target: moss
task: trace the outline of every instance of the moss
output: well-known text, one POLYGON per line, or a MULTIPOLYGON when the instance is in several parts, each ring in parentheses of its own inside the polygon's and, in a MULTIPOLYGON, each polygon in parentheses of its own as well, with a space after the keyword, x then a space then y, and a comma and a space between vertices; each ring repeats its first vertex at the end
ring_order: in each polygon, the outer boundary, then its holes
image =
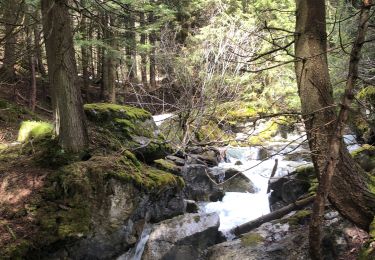
POLYGON ((310 210, 302 210, 298 211, 293 215, 292 216, 282 220, 281 223, 287 223, 292 226, 294 226, 304 224, 307 219, 311 217, 312 211, 310 210))
POLYGON ((78 160, 82 157, 82 154, 72 153, 65 151, 59 144, 57 139, 46 136, 45 138, 38 139, 32 143, 26 143, 22 148, 22 154, 28 155, 32 155, 34 161, 39 165, 43 167, 54 168, 58 168, 65 165, 72 163, 78 160))
POLYGON ((246 121, 250 118, 256 116, 257 112, 255 108, 248 103, 246 102, 237 101, 235 102, 227 102, 222 104, 218 106, 216 113, 221 122, 223 120, 232 124, 236 124, 237 121, 246 121))
POLYGON ((199 141, 203 142, 214 141, 219 141, 226 140, 230 139, 228 134, 222 129, 219 126, 216 122, 210 121, 205 123, 204 123, 197 133, 196 132, 196 137, 199 141))
POLYGON ((366 144, 361 147, 351 152, 352 157, 356 158, 357 157, 361 155, 362 153, 369 152, 374 152, 375 150, 375 146, 370 145, 366 144))
POLYGON ((193 218, 196 223, 200 222, 200 218, 201 220, 200 215, 197 215, 193 217, 193 218))
POLYGON ((278 124, 271 120, 272 121, 267 122, 266 126, 265 127, 259 134, 251 136, 248 139, 248 144, 251 145, 262 145, 263 143, 268 141, 277 134, 278 130, 278 124))
POLYGON ((4 251, 1 250, 3 254, 4 255, 0 256, 0 259, 24 259, 24 257, 30 248, 31 246, 29 241, 25 239, 24 239, 16 241, 6 248, 5 247, 4 251))
POLYGON ((20 106, 15 105, 5 100, 1 99, 0 100, 0 122, 2 121, 8 123, 15 123, 25 119, 32 120, 40 120, 39 117, 32 112, 20 106))
POLYGON ((254 246, 264 241, 264 239, 260 234, 251 232, 246 234, 245 234, 240 238, 241 242, 242 245, 245 246, 249 247, 254 246))
POLYGON ((316 176, 315 170, 313 165, 308 165, 306 166, 301 166, 296 169, 294 173, 296 174, 296 179, 307 182, 310 186, 309 185, 308 193, 312 195, 316 193, 318 186, 318 180, 316 176))
POLYGON ((375 216, 371 224, 370 225, 369 230, 369 234, 371 238, 375 239, 375 216))
POLYGON ((154 161, 156 168, 160 168, 159 169, 174 173, 179 173, 180 171, 180 169, 171 161, 163 159, 159 159, 154 161))
POLYGON ((20 142, 24 142, 28 141, 32 139, 39 139, 43 138, 47 136, 52 136, 53 132, 53 125, 47 122, 29 121, 23 121, 21 125, 18 135, 18 137, 17 141, 20 142))
POLYGON ((84 105, 85 112, 90 120, 96 122, 101 122, 111 120, 115 118, 121 119, 136 120, 144 120, 151 119, 152 115, 148 111, 134 107, 107 103, 95 103, 93 104, 88 104, 84 105))
POLYGON ((131 160, 131 161, 136 167, 140 167, 141 165, 141 164, 134 154, 128 150, 126 150, 124 151, 124 155, 127 159, 131 160))

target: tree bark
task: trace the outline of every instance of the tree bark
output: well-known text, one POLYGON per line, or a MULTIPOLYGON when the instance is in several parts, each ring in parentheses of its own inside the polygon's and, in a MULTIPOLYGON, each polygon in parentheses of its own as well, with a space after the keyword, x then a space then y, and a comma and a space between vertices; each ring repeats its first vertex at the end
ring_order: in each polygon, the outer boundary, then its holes
POLYGON ((116 92, 115 88, 116 70, 115 52, 116 44, 115 34, 112 30, 111 26, 114 22, 114 18, 107 14, 103 14, 103 38, 104 42, 109 46, 103 49, 102 64, 102 96, 104 97, 104 101, 114 103, 116 102, 116 92))
MULTIPOLYGON (((89 48, 86 43, 81 46, 81 56, 82 61, 81 62, 82 68, 83 86, 85 97, 88 103, 90 99, 89 94, 89 86, 90 82, 89 77, 89 48)), ((88 36, 88 28, 87 24, 86 11, 84 10, 82 14, 81 23, 80 30, 81 28, 82 37, 85 42, 89 39, 88 36)), ((86 0, 81 0, 81 4, 85 9, 86 4, 86 0)))
MULTIPOLYGON (((155 90, 156 88, 156 33, 154 30, 149 33, 149 42, 151 46, 151 49, 149 57, 149 62, 150 62, 149 66, 150 88, 151 90, 155 90)), ((151 24, 155 22, 155 18, 153 13, 151 12, 149 15, 149 23, 151 24)))
POLYGON ((14 1, 5 1, 4 5, 5 36, 4 34, 5 39, 4 50, 3 65, 1 69, 1 74, 2 80, 10 82, 14 82, 16 74, 15 73, 15 66, 17 59, 16 54, 17 40, 17 36, 18 24, 21 19, 23 12, 23 3, 19 0, 14 1))
POLYGON ((361 9, 360 18, 358 29, 358 34, 355 41, 350 55, 349 72, 345 90, 342 100, 339 114, 335 122, 334 133, 329 141, 328 158, 325 169, 321 176, 316 197, 314 204, 309 236, 310 248, 310 253, 314 259, 322 259, 321 251, 322 231, 322 225, 326 200, 331 186, 332 179, 340 157, 340 150, 343 145, 342 137, 344 133, 344 129, 349 115, 349 109, 355 94, 354 93, 355 86, 358 76, 358 66, 360 58, 360 52, 364 43, 370 14, 371 5, 365 5, 365 3, 361 9))
POLYGON ((126 35, 127 47, 126 45, 127 64, 129 80, 131 83, 134 82, 138 82, 137 69, 137 45, 136 38, 135 25, 135 21, 134 14, 133 14, 129 11, 126 16, 127 31, 126 35))
MULTIPOLYGON (((140 51, 141 61, 141 77, 143 86, 147 91, 148 89, 147 70, 147 57, 146 53, 144 49, 143 49, 140 51)), ((146 24, 145 19, 145 15, 144 13, 140 13, 140 22, 141 30, 144 31, 145 29, 146 24)), ((140 43, 142 46, 143 47, 146 45, 147 38, 147 34, 143 32, 142 32, 140 36, 140 43)))
POLYGON ((88 137, 83 108, 81 93, 77 83, 77 70, 74 52, 72 28, 71 27, 71 21, 68 10, 67 5, 68 0, 42 0, 42 10, 43 26, 47 56, 49 83, 50 83, 56 128, 60 143, 63 148, 72 152, 78 152, 86 148, 88 144, 88 137))
MULTIPOLYGON (((327 42, 325 12, 325 1, 321 0, 311 1, 297 0, 297 9, 296 34, 295 53, 298 59, 295 65, 299 93, 301 100, 302 112, 310 148, 312 152, 312 158, 320 182, 322 173, 325 171, 330 150, 330 141, 335 133, 335 123, 337 119, 328 69, 327 58, 327 42)), ((331 202, 337 209, 340 213, 363 229, 368 229, 370 223, 375 213, 375 194, 370 191, 369 186, 370 181, 369 177, 354 161, 344 145, 340 145, 338 160, 332 179, 332 185, 328 195, 331 202)))
MULTIPOLYGON (((28 59, 30 74, 30 83, 29 96, 28 105, 31 111, 35 112, 36 100, 37 92, 36 77, 36 73, 35 64, 36 66, 34 48, 35 45, 32 40, 34 38, 33 35, 33 28, 31 24, 31 18, 30 14, 26 14, 25 22, 26 38, 26 48, 28 59)), ((32 12, 31 6, 27 4, 26 8, 27 12, 32 12)))

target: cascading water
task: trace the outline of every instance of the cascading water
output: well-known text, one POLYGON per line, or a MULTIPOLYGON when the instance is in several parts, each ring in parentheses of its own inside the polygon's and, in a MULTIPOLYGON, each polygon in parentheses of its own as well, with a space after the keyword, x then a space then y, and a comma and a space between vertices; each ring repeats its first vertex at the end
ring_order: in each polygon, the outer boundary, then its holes
POLYGON ((143 230, 140 238, 138 242, 135 247, 133 249, 117 258, 117 260, 141 260, 143 252, 144 252, 145 246, 148 240, 152 229, 152 225, 148 224, 145 224, 145 226, 143 230))
MULTIPOLYGON (((236 226, 257 218, 270 212, 267 190, 268 186, 268 182, 273 168, 275 164, 275 159, 278 159, 278 165, 275 177, 279 177, 284 176, 296 169, 299 166, 306 164, 307 162, 303 160, 295 161, 287 161, 284 156, 278 155, 266 160, 260 160, 262 148, 258 147, 239 147, 237 148, 227 148, 227 162, 221 162, 218 167, 226 169, 234 168, 244 173, 254 184, 257 191, 255 194, 249 193, 227 192, 222 201, 201 204, 202 206, 201 210, 205 212, 217 212, 220 217, 220 230, 230 239, 231 235, 225 232, 236 226)), ((292 151, 295 153, 305 151, 297 144, 293 144, 282 151, 285 152, 292 151)), ((268 149, 276 152, 284 146, 276 142, 268 145, 268 149)))

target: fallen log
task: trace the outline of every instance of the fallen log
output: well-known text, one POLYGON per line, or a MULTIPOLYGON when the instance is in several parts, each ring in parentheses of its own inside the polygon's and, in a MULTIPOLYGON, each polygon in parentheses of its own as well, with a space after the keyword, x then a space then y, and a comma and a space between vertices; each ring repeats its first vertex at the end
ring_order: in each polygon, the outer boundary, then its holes
POLYGON ((237 236, 248 232, 258 227, 267 222, 269 222, 273 220, 281 218, 292 211, 300 209, 311 203, 312 203, 315 198, 315 195, 297 201, 284 207, 280 209, 258 218, 238 226, 230 230, 230 232, 237 236))

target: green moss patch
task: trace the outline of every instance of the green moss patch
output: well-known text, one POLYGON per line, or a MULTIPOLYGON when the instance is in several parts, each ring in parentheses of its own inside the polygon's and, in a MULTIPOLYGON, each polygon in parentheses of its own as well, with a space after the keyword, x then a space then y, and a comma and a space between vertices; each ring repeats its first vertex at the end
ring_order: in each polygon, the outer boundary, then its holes
POLYGON ((280 223, 287 223, 292 226, 302 225, 306 223, 307 220, 309 220, 312 213, 312 211, 310 210, 301 210, 299 211, 298 211, 293 215, 287 218, 281 220, 280 223))
POLYGON ((23 121, 19 130, 17 142, 24 142, 28 141, 32 139, 39 139, 43 138, 47 136, 52 136, 53 132, 53 125, 47 122, 37 121, 23 121))
POLYGON ((357 149, 352 152, 351 153, 352 157, 356 158, 357 157, 364 153, 369 152, 374 152, 375 154, 375 146, 370 145, 366 144, 361 147, 357 149))
POLYGON ((159 160, 155 160, 154 163, 156 168, 169 172, 177 174, 180 174, 180 166, 179 168, 176 164, 169 160, 161 159, 157 159, 159 160))
POLYGON ((107 103, 95 103, 93 104, 88 104, 84 105, 84 109, 89 120, 98 122, 102 123, 104 121, 110 121, 116 118, 120 119, 137 120, 144 120, 151 119, 152 115, 148 111, 134 107, 120 105, 107 103))
POLYGON ((252 247, 250 246, 255 246, 260 243, 261 243, 265 240, 264 239, 260 234, 252 232, 245 234, 240 238, 242 246, 252 247))

